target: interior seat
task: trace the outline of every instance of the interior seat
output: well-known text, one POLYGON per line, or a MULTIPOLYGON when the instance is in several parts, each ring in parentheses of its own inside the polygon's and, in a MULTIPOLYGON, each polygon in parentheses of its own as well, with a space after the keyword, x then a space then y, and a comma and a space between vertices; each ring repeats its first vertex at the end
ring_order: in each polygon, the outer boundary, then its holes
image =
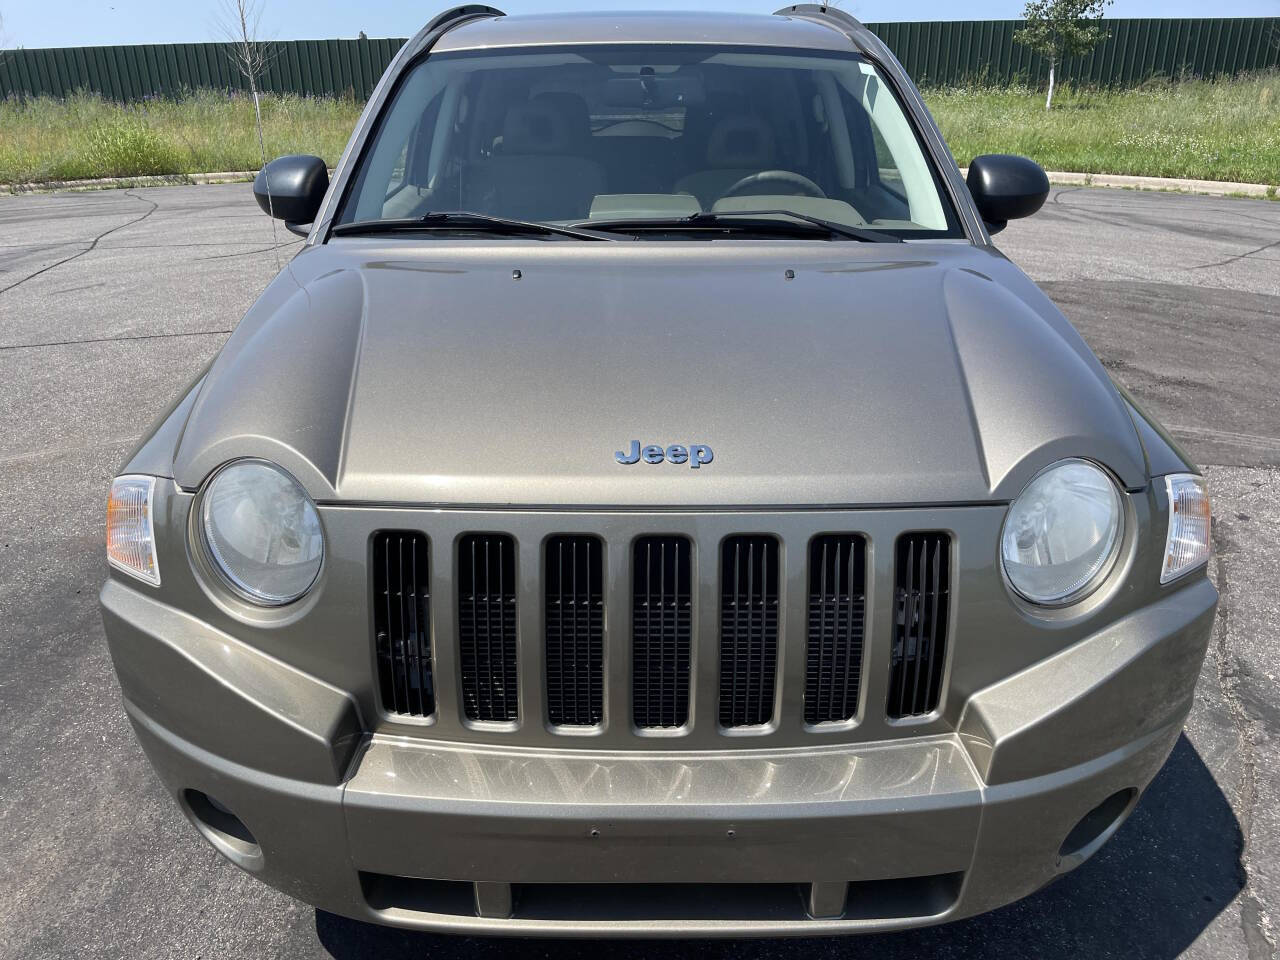
POLYGON ((499 152, 472 167, 464 178, 463 207, 472 211, 522 219, 543 220, 586 219, 594 197, 606 191, 603 166, 584 155, 591 139, 590 121, 586 103, 578 96, 545 94, 507 110, 499 152))
POLYGON ((689 193, 697 197, 703 209, 707 210, 741 179, 774 168, 776 159, 776 141, 772 128, 764 121, 748 114, 739 114, 723 118, 712 129, 707 141, 706 156, 707 168, 681 178, 674 187, 677 192, 689 193))

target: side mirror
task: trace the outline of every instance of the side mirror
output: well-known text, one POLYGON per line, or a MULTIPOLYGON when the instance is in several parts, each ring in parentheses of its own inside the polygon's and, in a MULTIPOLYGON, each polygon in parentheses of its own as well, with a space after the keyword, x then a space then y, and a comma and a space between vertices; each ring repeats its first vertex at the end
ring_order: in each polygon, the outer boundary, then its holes
POLYGON ((1049 180, 1044 170, 1036 163, 1024 157, 1002 154, 975 157, 968 169, 967 184, 978 211, 992 234, 1002 231, 1009 220, 1031 216, 1043 206, 1050 189, 1049 180))
POLYGON ((319 157, 304 155, 287 155, 271 161, 255 177, 253 191, 258 204, 262 210, 277 219, 283 220, 292 232, 305 236, 307 232, 303 227, 314 222, 329 186, 327 169, 324 161, 319 157))

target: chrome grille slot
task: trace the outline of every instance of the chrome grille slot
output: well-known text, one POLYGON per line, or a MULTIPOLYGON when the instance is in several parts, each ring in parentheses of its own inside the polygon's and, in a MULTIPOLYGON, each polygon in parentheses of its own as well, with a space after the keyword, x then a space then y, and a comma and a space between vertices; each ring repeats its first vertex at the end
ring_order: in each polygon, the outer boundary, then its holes
POLYGON ((599 538, 590 536, 556 536, 546 542, 544 567, 546 684, 548 719, 554 725, 594 726, 603 719, 603 655, 604 633, 603 584, 603 544, 599 538))
POLYGON ((893 719, 926 715, 937 709, 940 699, 949 613, 950 537, 944 533, 910 533, 898 538, 895 553, 895 607, 887 713, 893 719))
POLYGON ((776 679, 778 632, 779 545, 777 540, 768 536, 733 536, 723 541, 721 549, 721 632, 719 702, 719 725, 728 728, 765 725, 773 720, 776 679))
POLYGON ((387 531, 374 534, 372 545, 372 602, 379 685, 383 707, 391 712, 414 717, 429 717, 436 711, 431 642, 429 579, 429 548, 427 539, 422 533, 387 531))
POLYGON ((496 534, 473 534, 462 537, 458 543, 457 567, 459 652, 464 710, 467 718, 474 721, 511 722, 518 718, 515 544, 511 536, 496 534))
POLYGON ((633 588, 632 633, 633 681, 632 695, 633 721, 641 729, 681 728, 688 723, 690 694, 692 593, 691 542, 685 537, 646 537, 635 541, 633 549, 633 588))
POLYGON ((860 687, 865 631, 865 541, 859 536, 838 535, 814 537, 809 547, 808 634, 805 682, 805 723, 812 724, 850 720, 856 715, 860 687))

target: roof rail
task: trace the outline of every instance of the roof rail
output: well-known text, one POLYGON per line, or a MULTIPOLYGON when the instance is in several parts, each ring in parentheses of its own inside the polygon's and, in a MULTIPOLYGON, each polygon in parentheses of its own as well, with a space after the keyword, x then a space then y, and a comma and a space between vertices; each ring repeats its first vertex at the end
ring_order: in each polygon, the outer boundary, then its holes
POLYGON ((482 17, 506 17, 506 13, 494 7, 481 4, 465 4, 448 9, 431 19, 414 37, 409 43, 414 45, 411 56, 416 57, 432 45, 441 36, 450 29, 465 21, 482 17))
POLYGON ((776 16, 786 16, 818 23, 836 30, 846 36, 860 52, 868 52, 864 36, 870 32, 861 22, 844 10, 825 4, 808 3, 790 5, 774 12, 776 16))
POLYGON ((498 17, 507 16, 504 12, 493 7, 480 4, 465 4, 446 10, 435 17, 423 28, 430 33, 463 18, 485 15, 498 17))

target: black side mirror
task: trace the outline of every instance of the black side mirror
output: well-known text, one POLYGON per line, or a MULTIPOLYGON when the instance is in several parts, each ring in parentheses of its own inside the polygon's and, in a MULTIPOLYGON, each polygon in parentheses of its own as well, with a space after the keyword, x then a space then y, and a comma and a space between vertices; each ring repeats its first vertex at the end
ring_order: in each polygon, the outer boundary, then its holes
POLYGON ((254 194, 260 208, 271 216, 284 221, 291 231, 305 236, 307 232, 303 227, 314 222, 329 186, 327 169, 324 161, 319 157, 304 155, 287 155, 271 161, 259 172, 254 181, 254 194))
POLYGON ((967 184, 979 213, 993 235, 1003 229, 1009 220, 1031 216, 1043 206, 1050 189, 1049 180, 1044 170, 1036 163, 1026 158, 1013 155, 995 154, 975 157, 968 169, 967 184))

